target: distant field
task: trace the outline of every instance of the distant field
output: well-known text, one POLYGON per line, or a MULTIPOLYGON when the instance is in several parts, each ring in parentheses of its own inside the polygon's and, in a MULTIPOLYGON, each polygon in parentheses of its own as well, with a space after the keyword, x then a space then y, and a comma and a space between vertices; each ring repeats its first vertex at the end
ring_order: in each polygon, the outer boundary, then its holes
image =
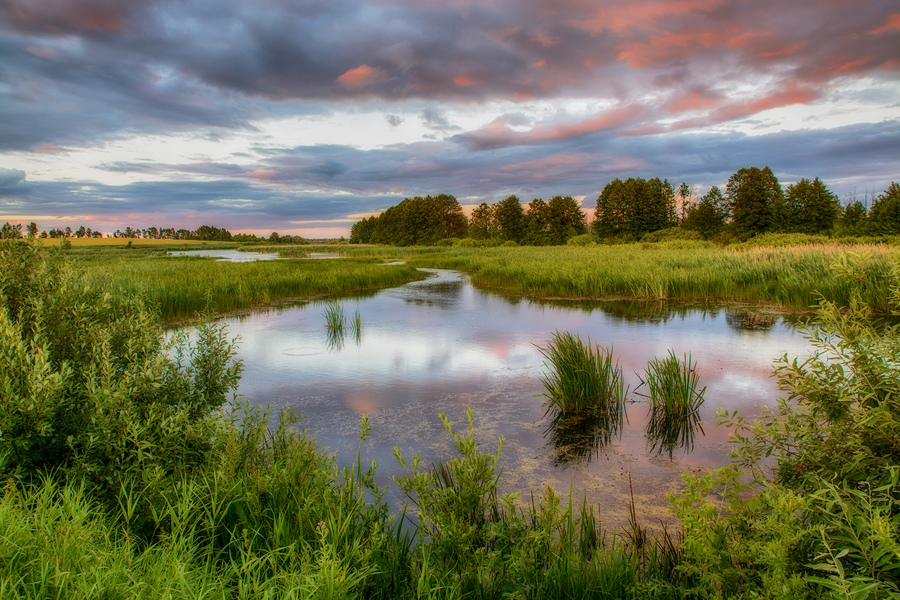
POLYGON ((67 239, 73 247, 108 246, 117 246, 126 247, 130 241, 132 246, 195 245, 214 245, 218 247, 225 245, 232 246, 236 246, 241 245, 236 243, 218 242, 208 242, 196 240, 141 239, 113 238, 46 238, 38 241, 45 246, 59 246, 67 239))

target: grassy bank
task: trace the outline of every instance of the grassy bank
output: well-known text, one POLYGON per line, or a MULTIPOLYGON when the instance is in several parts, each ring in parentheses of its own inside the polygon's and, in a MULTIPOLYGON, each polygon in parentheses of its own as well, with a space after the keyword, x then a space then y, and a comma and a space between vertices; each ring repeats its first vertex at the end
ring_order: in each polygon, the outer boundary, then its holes
POLYGON ((864 291, 866 303, 877 312, 886 313, 890 267, 900 262, 900 248, 878 245, 722 248, 683 244, 672 246, 661 243, 582 247, 504 247, 479 249, 453 248, 414 257, 411 263, 423 266, 453 268, 467 271, 476 285, 499 288, 536 297, 579 298, 593 299, 616 298, 769 304, 792 310, 807 310, 816 305, 819 292, 827 299, 846 306, 849 302, 855 283, 836 278, 831 266, 850 253, 861 256, 872 287, 864 291))
POLYGON ((259 261, 243 263, 233 263, 204 258, 165 257, 156 253, 134 254, 121 251, 114 255, 107 254, 92 256, 84 255, 77 259, 91 282, 107 281, 127 294, 143 293, 165 321, 175 321, 192 317, 204 309, 219 314, 269 305, 281 301, 372 290, 399 285, 423 277, 410 265, 383 265, 378 259, 352 259, 336 261, 259 261))

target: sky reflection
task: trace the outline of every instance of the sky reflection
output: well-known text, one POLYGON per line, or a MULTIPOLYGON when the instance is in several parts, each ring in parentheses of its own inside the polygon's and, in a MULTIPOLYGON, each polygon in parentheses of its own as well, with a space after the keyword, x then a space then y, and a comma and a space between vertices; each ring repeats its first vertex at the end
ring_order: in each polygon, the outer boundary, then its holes
POLYGON ((794 326, 779 317, 770 317, 766 328, 746 329, 734 324, 748 320, 734 317, 737 309, 716 309, 651 307, 649 319, 640 320, 636 303, 555 303, 514 300, 476 289, 457 272, 433 270, 431 278, 365 297, 338 299, 348 320, 358 310, 362 321, 359 339, 348 332, 339 348, 329 343, 324 314, 326 302, 313 302, 228 319, 230 334, 240 336, 240 356, 245 369, 239 392, 252 402, 277 409, 291 407, 306 416, 302 424, 345 465, 355 459, 360 415, 369 414, 373 434, 363 446, 364 461, 377 460, 382 483, 401 473, 391 454, 396 445, 408 456, 418 451, 425 464, 454 457, 450 441, 437 416, 443 411, 457 427, 464 428, 466 406, 474 408, 476 436, 485 451, 494 451, 500 435, 505 436, 503 489, 540 492, 547 484, 565 495, 572 484, 577 494, 604 504, 609 524, 621 523, 617 508, 626 506, 627 474, 631 471, 637 503, 649 518, 665 517, 666 492, 681 488, 681 474, 728 463, 728 432, 715 425, 714 412, 719 408, 755 417, 760 405, 775 406, 777 382, 770 378, 773 360, 781 355, 806 356, 810 347, 794 326), (585 460, 559 460, 558 440, 547 434, 552 415, 546 415, 541 377, 545 367, 537 346, 546 345, 556 331, 569 330, 613 350, 631 389, 623 431, 585 460), (671 458, 650 451, 645 434, 648 418, 648 403, 633 393, 650 358, 665 356, 670 349, 677 355, 691 353, 707 398, 699 413, 705 435, 697 435, 690 455, 676 450, 671 458))

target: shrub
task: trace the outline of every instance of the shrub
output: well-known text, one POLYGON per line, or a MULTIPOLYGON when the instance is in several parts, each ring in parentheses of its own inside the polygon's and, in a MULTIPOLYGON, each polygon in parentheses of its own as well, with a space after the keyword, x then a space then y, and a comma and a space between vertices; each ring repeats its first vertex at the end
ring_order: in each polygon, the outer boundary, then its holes
POLYGON ((0 450, 0 475, 23 482, 50 471, 75 479, 84 478, 90 487, 112 494, 126 474, 140 474, 149 480, 158 475, 185 471, 205 462, 220 421, 214 414, 236 390, 241 366, 234 361, 234 346, 221 326, 201 325, 193 345, 180 335, 167 344, 154 313, 140 295, 124 294, 108 286, 90 285, 60 257, 27 244, 0 244, 0 430, 3 444, 0 450))
POLYGON ((567 240, 566 244, 570 246, 593 246, 597 245, 598 238, 593 234, 588 233, 571 237, 567 240))
POLYGON ((641 237, 640 241, 646 243, 654 243, 658 242, 679 240, 696 241, 705 241, 704 236, 698 231, 690 229, 686 229, 681 227, 671 227, 648 233, 641 237))
MULTIPOLYGON (((739 593, 747 597, 819 598, 823 597, 884 598, 900 596, 900 352, 900 325, 872 322, 868 296, 873 288, 884 289, 880 274, 867 267, 865 257, 844 255, 831 266, 837 277, 852 284, 851 300, 846 310, 822 298, 815 325, 807 332, 815 351, 805 361, 785 356, 776 362, 776 376, 787 397, 779 399, 778 411, 766 411, 757 423, 747 424, 736 414, 723 414, 723 425, 736 428, 735 467, 749 469, 759 492, 748 500, 734 468, 700 480, 688 478, 688 490, 673 501, 684 528, 683 559, 679 569, 685 576, 684 591, 717 598, 739 593), (709 495, 718 490, 718 503, 709 495)), ((894 262, 889 272, 888 297, 884 299, 894 314, 900 314, 900 264, 894 262)))

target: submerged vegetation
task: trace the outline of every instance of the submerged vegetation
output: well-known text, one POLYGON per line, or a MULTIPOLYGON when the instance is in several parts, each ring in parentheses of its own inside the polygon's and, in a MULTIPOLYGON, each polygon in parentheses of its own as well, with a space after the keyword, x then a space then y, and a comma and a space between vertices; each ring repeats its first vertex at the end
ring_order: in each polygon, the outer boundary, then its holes
MULTIPOLYGON (((267 413, 241 405, 234 395, 241 369, 225 328, 202 323, 192 342, 181 335, 167 342, 159 324, 160 296, 185 288, 202 309, 199 281, 213 289, 211 310, 227 310, 214 299, 235 294, 226 287, 248 272, 254 285, 268 274, 290 295, 327 294, 416 276, 411 266, 386 267, 374 260, 258 263, 235 265, 188 259, 84 259, 80 268, 54 253, 20 242, 0 242, 0 509, 0 596, 7 598, 540 598, 890 598, 900 592, 900 325, 873 325, 873 314, 900 313, 900 271, 896 251, 875 246, 866 254, 846 254, 846 248, 655 251, 627 246, 616 260, 601 247, 543 249, 543 260, 526 248, 497 248, 485 253, 453 248, 442 254, 426 253, 413 260, 458 265, 507 287, 520 273, 539 272, 522 284, 546 291, 570 279, 584 297, 616 295, 611 263, 624 272, 617 278, 637 282, 642 269, 647 281, 685 281, 684 290, 702 285, 678 271, 699 275, 708 266, 721 285, 749 288, 767 301, 782 302, 781 278, 792 280, 791 289, 820 289, 817 324, 808 334, 817 351, 805 361, 786 357, 775 366, 785 399, 758 423, 745 423, 736 413, 722 416, 738 432, 733 466, 687 481, 685 490, 672 498, 679 529, 653 540, 634 519, 629 532, 605 533, 594 506, 560 498, 551 488, 536 498, 499 494, 500 450, 484 452, 474 438, 471 412, 466 432, 442 418, 458 457, 425 467, 396 453, 409 472, 397 481, 417 515, 393 511, 361 451, 369 426, 363 418, 355 464, 344 469, 285 413, 271 429, 267 413), (665 264, 665 278, 652 265, 665 264)), ((573 381, 611 359, 610 353, 558 332, 552 346, 573 381)), ((586 395, 563 380, 547 395, 606 398, 598 407, 618 406, 619 384, 585 383, 586 395)), ((691 360, 653 369, 661 377, 681 377, 693 393, 691 360)))

